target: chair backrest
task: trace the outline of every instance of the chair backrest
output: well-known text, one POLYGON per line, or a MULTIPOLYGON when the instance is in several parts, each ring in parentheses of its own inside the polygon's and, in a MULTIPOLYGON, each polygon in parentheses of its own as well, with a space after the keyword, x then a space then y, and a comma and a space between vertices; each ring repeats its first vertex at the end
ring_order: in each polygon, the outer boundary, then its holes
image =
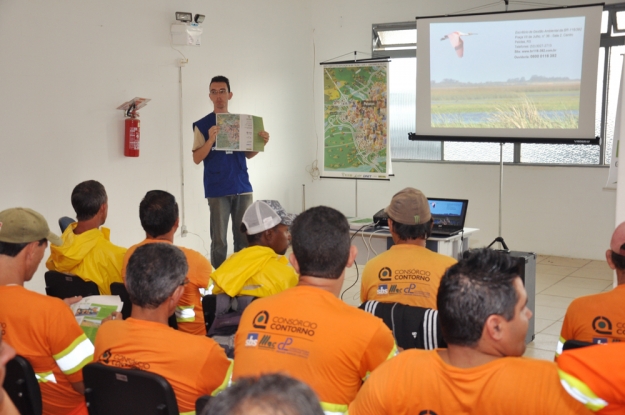
POLYGON ((33 369, 29 362, 23 357, 18 355, 6 364, 6 375, 3 383, 3 387, 21 415, 42 415, 42 401, 40 389, 33 369))
POLYGON ((391 330, 396 341, 397 346, 403 349, 409 349, 413 348, 429 350, 448 347, 443 338, 437 310, 432 309, 406 305, 398 303, 384 303, 376 301, 366 301, 359 306, 359 308, 380 318, 391 330))
POLYGON ((208 405, 212 397, 209 395, 204 395, 199 397, 196 401, 195 405, 196 415, 202 415, 204 410, 208 405))
POLYGON ((157 374, 136 369, 124 369, 97 363, 90 363, 83 368, 83 375, 85 387, 85 397, 90 415, 107 415, 111 414, 122 415, 179 415, 178 406, 174 392, 168 381, 163 377, 157 374))
MULTIPOLYGON (((112 295, 118 295, 123 303, 122 313, 123 319, 127 319, 131 315, 132 309, 132 304, 130 300, 129 295, 125 286, 124 283, 114 282, 116 283, 111 283, 110 287, 112 295)), ((169 326, 177 330, 178 328, 176 318, 174 313, 169 317, 168 324, 169 326)))
POLYGON ((58 222, 61 230, 61 233, 64 233, 65 229, 71 224, 75 222, 76 222, 76 220, 70 217, 65 216, 60 218, 59 218, 58 222))
POLYGON ((93 295, 100 295, 97 284, 91 281, 86 281, 77 276, 65 274, 55 271, 47 271, 44 276, 46 284, 46 291, 47 295, 63 299, 76 296, 81 296, 85 297, 93 295))
POLYGON ((566 340, 563 346, 563 351, 571 350, 573 349, 585 347, 595 345, 592 343, 583 341, 575 340, 566 340))
POLYGON ((111 295, 118 295, 123 303, 123 307, 121 312, 124 320, 131 316, 132 304, 125 286, 124 283, 119 282, 115 282, 110 284, 111 295))
POLYGON ((208 294, 210 295, 205 295, 202 299, 202 306, 206 329, 207 335, 210 328, 215 318, 216 313, 217 299, 217 295, 208 294))

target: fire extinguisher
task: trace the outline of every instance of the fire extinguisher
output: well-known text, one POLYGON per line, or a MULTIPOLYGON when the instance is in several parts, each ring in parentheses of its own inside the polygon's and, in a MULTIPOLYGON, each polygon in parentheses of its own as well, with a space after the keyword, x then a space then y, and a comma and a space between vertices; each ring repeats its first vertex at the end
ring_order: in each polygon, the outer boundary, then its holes
POLYGON ((124 155, 127 157, 139 157, 140 141, 140 122, 137 117, 138 115, 135 109, 135 104, 133 103, 126 112, 125 127, 125 132, 124 155))

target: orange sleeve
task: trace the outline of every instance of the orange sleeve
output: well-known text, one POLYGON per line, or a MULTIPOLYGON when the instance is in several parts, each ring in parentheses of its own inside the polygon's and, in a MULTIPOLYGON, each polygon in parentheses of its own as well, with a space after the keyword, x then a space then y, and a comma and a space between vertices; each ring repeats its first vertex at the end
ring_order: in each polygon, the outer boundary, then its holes
POLYGON ((393 388, 393 382, 397 377, 401 378, 401 374, 394 374, 394 366, 400 363, 394 360, 394 361, 383 364, 372 373, 371 377, 367 380, 359 391, 355 399, 349 406, 349 415, 370 415, 387 414, 400 415, 404 413, 395 408, 394 402, 407 403, 403 394, 404 388, 393 388), (392 396, 392 399, 387 399, 388 396, 392 396))
POLYGON ((58 366, 70 382, 79 382, 83 380, 82 373, 82 368, 93 360, 93 346, 90 340, 86 336, 78 324, 70 308, 59 299, 54 306, 44 312, 51 314, 48 321, 54 321, 55 324, 51 324, 46 327, 50 344, 50 351, 58 366))
POLYGON ((130 247, 126 252, 123 258, 122 269, 121 274, 123 283, 124 281, 125 283, 126 270, 129 260, 130 257, 135 250, 137 246, 137 245, 130 247))
POLYGON ((205 394, 214 395, 223 390, 229 385, 232 375, 233 362, 228 359, 222 347, 209 338, 213 344, 200 372, 200 377, 198 383, 205 394))
POLYGON ((190 251, 193 253, 193 257, 195 272, 195 282, 199 288, 208 288, 210 281, 210 277, 212 273, 212 266, 209 260, 207 259, 197 251, 190 251))
POLYGON ((371 273, 373 268, 371 264, 368 265, 370 266, 365 265, 363 272, 361 285, 360 296, 360 301, 361 303, 366 302, 369 289, 370 280, 369 276, 371 273))
POLYGON ((395 341, 389 328, 380 320, 378 330, 376 331, 369 344, 366 348, 361 360, 360 371, 361 369, 360 375, 363 380, 368 378, 370 372, 371 372, 384 362, 397 354, 397 349, 395 341))
POLYGON ((596 345, 568 351, 560 356, 557 363, 560 369, 560 377, 567 390, 572 389, 576 390, 575 396, 583 396, 589 400, 588 407, 598 411, 602 415, 625 413, 625 371, 625 362, 623 358, 625 351, 625 344, 619 343, 613 343, 606 345, 596 345), (601 411, 597 407, 602 406, 602 400, 606 405, 601 411))

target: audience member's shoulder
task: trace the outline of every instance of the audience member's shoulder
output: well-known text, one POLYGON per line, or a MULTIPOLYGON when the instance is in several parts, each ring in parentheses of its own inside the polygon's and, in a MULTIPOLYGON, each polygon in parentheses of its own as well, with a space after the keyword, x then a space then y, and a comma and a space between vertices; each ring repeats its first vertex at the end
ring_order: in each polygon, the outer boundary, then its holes
POLYGON ((203 255, 199 252, 190 248, 185 247, 176 245, 176 247, 177 247, 182 250, 182 251, 188 259, 191 259, 197 261, 204 261, 208 262, 208 259, 203 255))
POLYGON ((600 307, 604 306, 603 300, 614 296, 614 290, 611 291, 593 294, 582 296, 577 298, 572 301, 568 308, 569 311, 574 309, 585 308, 591 306, 596 306, 600 307))

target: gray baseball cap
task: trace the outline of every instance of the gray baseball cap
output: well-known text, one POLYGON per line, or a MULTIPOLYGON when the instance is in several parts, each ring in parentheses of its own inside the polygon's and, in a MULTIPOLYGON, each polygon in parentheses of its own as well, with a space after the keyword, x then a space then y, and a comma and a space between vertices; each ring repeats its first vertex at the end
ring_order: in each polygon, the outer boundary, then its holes
POLYGON ((260 200, 254 202, 244 213, 242 221, 246 226, 248 235, 252 235, 260 233, 270 229, 280 224, 291 226, 296 215, 287 213, 278 201, 274 200, 260 200))

